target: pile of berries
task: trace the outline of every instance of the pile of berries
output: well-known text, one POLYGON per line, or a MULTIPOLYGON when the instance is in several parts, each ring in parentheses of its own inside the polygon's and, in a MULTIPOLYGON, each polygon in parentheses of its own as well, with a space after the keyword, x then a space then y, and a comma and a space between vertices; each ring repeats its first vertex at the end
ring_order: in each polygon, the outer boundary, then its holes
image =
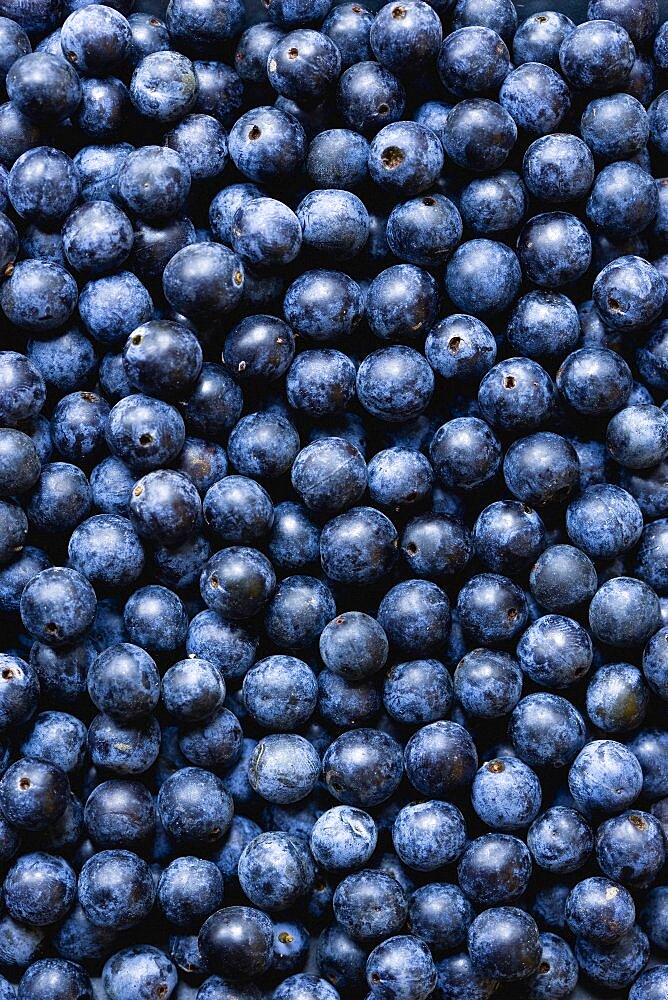
POLYGON ((355 0, 267 0, 256 24, 240 0, 170 0, 162 18, 132 9, 132 0, 0 0, 0 625, 0 1000, 564 1000, 583 996, 667 1000, 668 628, 668 22, 660 25, 658 0, 591 0, 583 24, 553 10, 519 19, 512 0, 393 0, 373 13, 355 0))

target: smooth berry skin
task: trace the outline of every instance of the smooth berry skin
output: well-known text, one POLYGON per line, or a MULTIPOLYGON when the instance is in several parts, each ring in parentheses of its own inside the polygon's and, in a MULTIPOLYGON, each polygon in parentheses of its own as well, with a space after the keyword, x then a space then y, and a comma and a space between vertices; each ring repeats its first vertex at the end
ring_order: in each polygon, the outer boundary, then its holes
POLYGON ((659 202, 658 190, 650 175, 635 163, 624 161, 608 165, 597 176, 587 202, 586 210, 588 219, 614 238, 629 236, 638 234, 650 223, 657 213, 659 202))
POLYGON ((36 718, 21 746, 21 752, 27 757, 33 757, 48 761, 59 767, 68 774, 78 771, 84 762, 86 742, 86 727, 79 719, 67 713, 55 712, 41 712, 36 718))
POLYGON ((594 565, 585 553, 571 545, 553 545, 546 549, 538 558, 532 569, 529 581, 532 595, 545 610, 552 612, 567 611, 585 603, 593 597, 598 587, 598 582, 594 565))
MULTIPOLYGON (((436 963, 437 975, 437 986, 446 1000, 455 1000, 458 996, 467 995, 461 991, 467 991, 472 1000, 488 1000, 496 989, 499 981, 487 976, 478 975, 474 970, 467 952, 463 951, 443 958, 436 963)), ((464 933, 464 943, 467 938, 464 933)))
POLYGON ((519 258, 526 276, 540 287, 552 289, 561 287, 582 277, 591 263, 592 248, 591 237, 585 225, 575 216, 565 212, 547 212, 533 217, 526 224, 519 235, 517 247, 519 258))
POLYGON ((497 759, 485 764, 478 772, 472 784, 471 801, 476 812, 485 823, 493 828, 505 831, 528 826, 539 812, 541 801, 541 793, 540 784, 534 772, 522 762, 511 757, 497 759))
POLYGON ((270 531, 273 521, 273 506, 267 491, 253 480, 240 476, 227 476, 212 485, 205 495, 202 508, 205 523, 216 536, 229 543, 253 543, 258 541, 270 531))
POLYGON ((660 822, 648 812, 631 811, 607 820, 599 827, 596 837, 596 856, 600 869, 611 879, 633 888, 645 888, 653 883, 665 862, 665 849, 660 822))
POLYGON ((538 514, 517 501, 497 501, 483 510, 475 522, 472 535, 474 551, 477 557, 487 569, 504 574, 512 573, 516 574, 522 565, 526 566, 535 560, 545 544, 545 536, 543 524, 538 514))
POLYGON ((187 628, 185 644, 187 654, 210 661, 220 670, 224 678, 243 676, 253 664, 258 641, 257 637, 240 625, 225 621, 213 610, 205 610, 194 617, 187 628))
POLYGON ((71 567, 82 573, 92 584, 117 588, 133 584, 141 574, 145 564, 144 550, 133 525, 127 518, 112 514, 100 514, 89 518, 75 528, 68 543, 68 554, 71 567))
POLYGON ((510 643, 523 629, 528 617, 526 597, 521 588, 508 578, 499 574, 485 573, 472 577, 460 590, 457 601, 457 610, 462 628, 472 641, 482 644, 510 643))
POLYGON ((196 321, 210 314, 221 316, 232 310, 241 298, 244 282, 244 270, 240 256, 229 249, 218 244, 205 242, 184 247, 172 257, 163 274, 163 289, 165 296, 175 310, 196 321))
POLYGON ((400 76, 414 74, 431 64, 437 55, 442 37, 442 28, 437 15, 431 6, 418 0, 411 0, 397 10, 397 6, 385 5, 378 13, 371 25, 369 36, 370 46, 379 63, 400 76))
POLYGON ((638 153, 647 143, 649 136, 649 123, 645 109, 637 99, 629 94, 616 94, 591 101, 586 107, 581 120, 581 133, 584 140, 595 154, 609 161, 626 160, 638 153))
POLYGON ((61 817, 66 808, 70 793, 69 782, 66 774, 57 767, 47 762, 24 758, 17 761, 6 770, 0 782, 0 804, 4 817, 15 827, 21 830, 34 831, 45 830, 61 817))
POLYGON ((629 577, 616 577, 602 584, 592 600, 589 612, 589 623, 595 637, 600 641, 612 646, 629 647, 642 646, 658 629, 661 623, 659 599, 654 591, 642 581, 629 577))
POLYGON ((247 710, 260 725, 272 731, 294 731, 308 721, 316 706, 318 688, 315 675, 305 662, 291 656, 273 655, 256 663, 243 679, 243 696, 247 710))
POLYGON ((572 494, 579 484, 579 463, 577 451, 565 438, 550 432, 541 432, 515 441, 507 451, 503 466, 503 473, 506 484, 512 494, 525 503, 539 507, 551 503, 562 502, 572 494))
POLYGON ((167 147, 145 146, 128 155, 118 182, 118 192, 121 200, 130 210, 150 222, 168 218, 176 214, 185 201, 190 189, 190 172, 186 161, 175 151, 167 147))
POLYGON ((94 590, 85 578, 75 570, 63 568, 46 569, 34 578, 26 587, 21 597, 21 614, 24 624, 37 640, 56 646, 73 642, 82 637, 93 622, 97 604, 94 590))
POLYGON ((151 945, 138 945, 119 950, 109 958, 102 969, 102 981, 110 1000, 119 1000, 127 990, 138 988, 148 993, 159 993, 166 998, 171 997, 177 985, 178 977, 176 967, 163 951, 151 945))
POLYGON ((261 107, 248 112, 236 121, 229 135, 229 153, 238 170, 251 181, 258 183, 268 183, 292 174, 301 166, 306 154, 306 138, 303 128, 293 116, 277 108, 261 107))
POLYGON ((447 596, 436 584, 421 580, 407 580, 397 585, 388 592, 380 603, 378 611, 378 621, 392 643, 404 652, 409 650, 418 654, 434 650, 446 640, 450 627, 450 606, 447 596))
POLYGON ((397 814, 392 830, 393 844, 401 860, 411 869, 421 871, 430 871, 455 861, 463 851, 466 838, 466 828, 463 816, 457 808, 449 803, 433 801, 406 806, 397 814))
POLYGON ((204 769, 226 769, 238 762, 243 750, 243 734, 237 717, 225 707, 216 709, 212 715, 201 721, 182 728, 179 735, 178 743, 180 752, 191 764, 204 769))
POLYGON ((412 197, 429 188, 440 174, 443 166, 443 148, 437 136, 429 129, 417 123, 402 121, 385 126, 374 138, 369 146, 368 165, 371 179, 385 190, 406 197, 412 197))
POLYGON ((481 648, 469 652, 458 662, 454 677, 454 690, 458 701, 468 714, 480 718, 497 718, 507 715, 516 705, 520 697, 522 689, 522 675, 516 661, 507 653, 481 648))
POLYGON ((347 871, 364 866, 375 850, 377 839, 376 824, 368 813, 350 806, 335 806, 321 815, 316 821, 310 835, 309 844, 310 850, 319 866, 331 871, 347 871))
POLYGON ((373 55, 370 44, 370 30, 375 15, 365 8, 357 4, 346 3, 333 7, 323 22, 321 29, 338 47, 341 55, 341 64, 343 68, 371 59, 373 55))
POLYGON ((334 342, 340 338, 349 336, 360 323, 364 312, 364 297, 358 283, 342 272, 318 268, 302 273, 288 288, 283 300, 283 309, 287 321, 294 332, 321 342, 334 342))
POLYGON ((580 337, 580 323, 577 311, 570 299, 561 293, 533 291, 519 299, 513 311, 508 330, 508 339, 511 346, 517 354, 524 355, 535 360, 560 361, 577 347, 580 337))
MULTIPOLYGON (((304 973, 300 973, 284 979, 274 992, 275 1000, 304 1000, 308 997, 312 997, 316 1000, 336 1000, 336 991, 326 979, 304 973)), ((277 952, 275 948, 274 967, 281 968, 280 964, 276 956, 277 952)))
POLYGON ((320 772, 320 758, 311 744, 300 736, 289 734, 272 734, 259 742, 253 751, 249 760, 248 769, 249 780, 253 790, 265 800, 281 805, 292 804, 308 796, 315 786, 320 772))
POLYGON ((106 648, 96 659, 89 670, 87 680, 89 695, 99 711, 107 713, 121 720, 131 720, 153 711, 158 704, 160 689, 159 675, 153 659, 143 649, 128 642, 106 648))
POLYGON ((83 865, 79 878, 78 894, 80 903, 90 920, 100 926, 121 929, 134 926, 146 917, 152 909, 155 897, 155 887, 147 864, 133 852, 120 850, 101 851, 83 865), (114 885, 114 896, 109 898, 109 885, 114 885))
POLYGON ((207 180, 221 175, 228 161, 228 150, 226 133, 219 121, 211 115, 201 114, 194 114, 188 116, 165 135, 167 145, 188 159, 192 179, 196 181, 207 180))
POLYGON ((502 233, 513 229, 521 223, 526 213, 527 203, 527 194, 520 175, 510 170, 502 170, 492 176, 472 179, 462 191, 459 201, 459 208, 465 223, 477 236, 490 236, 497 232, 502 233))
POLYGON ((430 494, 433 483, 433 472, 429 461, 419 453, 411 450, 394 447, 377 453, 368 465, 368 484, 370 496, 373 502, 379 506, 397 509, 403 506, 416 504, 430 494))
POLYGON ((398 540, 395 525, 384 515, 371 507, 356 507, 326 523, 322 531, 320 541, 320 552, 322 567, 328 578, 339 583, 362 585, 380 580, 391 567, 396 559, 398 540))
POLYGON ((1 501, 0 506, 0 564, 6 564, 12 562, 23 549, 28 530, 28 519, 22 509, 7 501, 1 501))
POLYGON ((477 417, 460 417, 449 421, 436 431, 430 445, 430 458, 438 477, 444 486, 461 488, 466 490, 476 488, 493 477, 499 469, 502 455, 501 447, 493 431, 485 421, 477 417))
POLYGON ((300 202, 296 209, 296 214, 302 229, 303 246, 306 250, 325 259, 340 261, 351 259, 358 255, 366 243, 369 230, 369 219, 367 210, 362 201, 353 192, 334 189, 325 189, 311 192, 300 202))
POLYGON ((385 234, 390 249, 401 261, 427 268, 440 267, 444 261, 460 243, 463 231, 462 217, 454 203, 442 194, 435 193, 408 200, 395 205, 388 217, 385 234))
POLYGON ((404 755, 404 766, 411 784, 424 795, 446 798, 466 788, 471 784, 477 768, 478 760, 475 746, 468 732, 456 723, 437 721, 418 730, 407 743, 404 755))
POLYGON ((523 179, 531 193, 545 201, 559 204, 575 201, 588 193, 594 181, 595 173, 594 159, 588 147, 581 139, 569 134, 556 133, 539 137, 527 149, 524 155, 522 167, 523 179))
POLYGON ((248 843, 239 857, 238 872, 240 886, 251 902, 271 911, 279 911, 294 905, 312 889, 315 877, 315 869, 307 847, 302 840, 282 832, 267 832, 259 835, 248 843))
POLYGON ((485 93, 498 88, 508 73, 510 60, 507 47, 496 31, 490 27, 476 26, 459 27, 447 36, 440 47, 437 65, 439 75, 444 86, 451 94, 462 97, 485 93))
POLYGON ((199 947, 211 970, 233 979, 249 977, 253 978, 266 970, 271 963, 273 938, 271 919, 261 911, 247 906, 230 906, 217 911, 202 926, 199 936, 199 947))
POLYGON ((501 85, 499 93, 499 102, 510 114, 518 126, 533 137, 555 132, 570 107, 571 99, 569 88, 561 76, 553 69, 541 63, 527 62, 507 73, 501 85))
POLYGON ((642 44, 656 33, 658 25, 658 11, 656 5, 651 3, 638 10, 627 0, 618 5, 607 0, 590 0, 587 11, 588 17, 595 18, 610 19, 625 28, 634 42, 642 44))
POLYGON ((274 522, 268 544, 268 551, 275 566, 286 572, 295 572, 307 570, 317 564, 319 557, 319 543, 320 531, 318 527, 311 519, 307 510, 301 504, 289 501, 285 501, 274 508, 274 522))
POLYGON ((596 279, 593 286, 593 298, 605 323, 610 327, 625 332, 634 332, 650 326, 661 314, 666 291, 665 280, 653 266, 639 256, 621 256, 605 266, 596 279))
POLYGON ((130 94, 132 102, 138 113, 146 118, 166 125, 177 121, 194 109, 197 98, 197 82, 191 61, 181 54, 170 50, 153 52, 143 57, 134 70, 130 83, 130 94))
POLYGON ((16 326, 33 334, 47 333, 60 327, 67 322, 74 310, 77 302, 77 288, 73 278, 61 265, 48 261, 34 259, 18 262, 0 291, 0 307, 8 320, 16 326))
POLYGON ((265 315, 247 316, 227 335, 223 351, 223 361, 230 370, 239 380, 258 379, 273 381, 285 375, 294 357, 295 343, 292 329, 276 317, 265 315))
POLYGON ((528 884, 532 870, 531 857, 525 845, 516 837, 498 833, 488 833, 468 843, 457 869, 457 877, 462 890, 476 905, 486 907, 510 902, 522 895, 528 884))
POLYGON ((627 32, 621 26, 605 19, 590 21, 578 26, 565 37, 559 52, 561 69, 568 83, 579 89, 593 89, 605 92, 622 89, 631 71, 635 57, 634 46, 627 32))
POLYGON ((515 254, 505 245, 490 240, 480 239, 464 243, 455 251, 446 269, 446 290, 453 303, 460 311, 479 317, 485 317, 504 310, 511 304, 519 289, 521 278, 520 264, 515 254))
POLYGON ((123 614, 124 623, 129 637, 132 642, 152 653, 172 652, 182 645, 188 629, 188 620, 183 603, 177 595, 167 588, 152 584, 135 591, 126 602, 123 614))
POLYGON ((523 671, 536 683, 549 688, 558 689, 567 687, 586 674, 592 664, 593 650, 591 639, 583 627, 573 619, 562 615, 546 615, 533 622, 522 636, 517 647, 517 655, 523 671))
POLYGON ((536 970, 540 962, 541 950, 538 929, 534 921, 527 913, 514 907, 500 907, 483 911, 472 923, 468 931, 468 947, 472 964, 477 974, 505 981, 513 981, 525 978, 536 970))
POLYGON ((666 528, 665 519, 661 519, 644 527, 636 554, 634 574, 654 589, 657 594, 664 596, 666 589, 664 547, 666 536, 666 528))
POLYGON ((286 379, 286 390, 288 401, 294 409, 322 416, 338 413, 348 408, 355 397, 355 367, 350 358, 341 352, 330 348, 307 350, 296 356, 289 369, 286 379))
POLYGON ((531 995, 537 998, 544 998, 551 995, 566 996, 575 989, 578 978, 578 966, 574 955, 570 947, 562 937, 548 932, 544 932, 540 934, 541 954, 541 965, 543 961, 549 968, 546 972, 540 969, 528 979, 528 989, 531 995))
POLYGON ((371 988, 371 995, 375 997, 403 1000, 413 997, 417 1000, 423 1000, 430 995, 436 983, 436 969, 430 952, 426 944, 415 936, 402 935, 388 938, 376 947, 371 953, 367 962, 367 981, 371 988))
POLYGON ((301 28, 290 32, 277 40, 269 52, 267 58, 267 76, 274 90, 282 96, 302 104, 318 103, 337 80, 341 67, 341 57, 337 46, 326 34, 306 28, 301 28))
POLYGON ((182 768, 171 775, 162 784, 158 795, 157 808, 162 823, 168 833, 178 844, 214 844, 222 839, 229 828, 233 813, 233 805, 231 797, 223 785, 222 780, 210 772, 197 768, 182 768))
POLYGON ((62 57, 43 52, 34 52, 20 57, 14 62, 7 73, 6 82, 7 93, 19 111, 38 123, 62 121, 75 111, 81 99, 81 85, 77 73, 62 57))
POLYGON ((343 804, 364 808, 377 805, 389 799, 398 786, 402 775, 402 764, 401 747, 392 737, 378 730, 368 729, 353 729, 341 735, 330 745, 323 758, 323 776, 330 793, 343 804))
POLYGON ((629 994, 630 1000, 660 1000, 661 994, 668 986, 668 974, 665 965, 660 965, 642 973, 632 986, 629 994))
POLYGON ((376 63, 369 61, 364 61, 352 65, 342 73, 337 86, 337 106, 340 113, 348 127, 365 135, 374 135, 381 127, 401 118, 404 110, 406 96, 404 87, 393 73, 376 63))
MULTIPOLYGON (((21 25, 13 18, 3 16, 0 26, 0 36, 2 43, 3 56, 0 62, 0 72, 4 78, 7 71, 18 58, 31 52, 32 48, 28 35, 21 25)), ((19 11, 13 11, 18 15, 19 11)))
POLYGON ((143 717, 132 722, 120 722, 105 714, 98 714, 89 726, 88 739, 88 747, 92 762, 97 767, 103 768, 109 772, 121 776, 133 776, 145 773, 154 763, 158 755, 160 747, 160 728, 153 716, 143 717))
POLYGON ((79 172, 74 162, 64 153, 52 147, 41 146, 28 150, 15 160, 10 171, 7 186, 7 194, 12 207, 21 217, 38 226, 52 228, 64 219, 75 206, 80 193, 81 186, 79 172))
POLYGON ((516 754, 521 760, 535 768, 562 767, 570 763, 584 745, 586 732, 584 720, 578 711, 563 697, 540 691, 522 698, 514 709, 509 722, 508 733, 516 754))
POLYGON ((308 445, 296 457, 292 466, 291 479, 294 488, 308 508, 315 511, 339 511, 351 506, 361 499, 367 484, 367 470, 362 455, 354 445, 340 438, 327 437, 308 445))
POLYGON ((132 490, 129 507, 131 517, 139 534, 150 542, 169 545, 178 543, 191 536, 200 518, 201 504, 199 494, 192 482, 182 473, 162 469, 149 473, 137 481, 132 490))
POLYGON ((410 925, 416 936, 425 942, 435 955, 445 952, 450 952, 462 945, 466 938, 467 929, 474 917, 473 907, 460 889, 453 885, 441 882, 428 884, 416 890, 409 899, 409 917, 410 925))
MULTIPOLYGON (((82 288, 79 300, 79 313, 86 331, 102 345, 120 346, 135 329, 153 317, 153 302, 146 288, 136 276, 128 271, 122 271, 117 274, 93 279, 82 288)), ((139 241, 135 233, 135 249, 139 241)))
POLYGON ((499 104, 486 98, 476 97, 460 101, 448 114, 443 144, 447 155, 456 165, 476 173, 484 173, 498 169, 505 163, 517 140, 517 127, 511 115, 499 104))
POLYGON ((618 463, 628 468, 649 468, 658 464, 665 458, 668 451, 668 421, 664 426, 664 420, 668 420, 664 411, 652 405, 645 404, 627 407, 613 416, 606 431, 606 442, 608 449, 618 463))
POLYGON ((429 331, 425 343, 425 354, 429 363, 438 374, 447 379, 475 379, 485 374, 492 366, 496 358, 496 343, 492 334, 486 325, 480 319, 463 314, 455 314, 434 324, 429 331))
POLYGON ((517 357, 498 362, 482 379, 478 392, 478 403, 482 414, 489 424, 497 430, 524 432, 536 429, 548 421, 555 408, 557 396, 554 384, 549 376, 541 366, 527 358, 517 357))
POLYGON ((630 549, 640 538, 643 527, 642 512, 631 495, 620 488, 607 483, 589 487, 568 506, 566 517, 566 527, 570 540, 591 558, 614 558, 630 549))
POLYGON ((202 349, 195 335, 183 325, 173 321, 153 320, 136 327, 123 348, 123 368, 129 382, 136 390, 168 399, 183 397, 193 387, 200 373, 202 364, 202 349))
POLYGON ((64 58, 82 74, 104 77, 124 61, 129 52, 131 41, 131 32, 129 24, 122 14, 112 8, 95 5, 97 9, 82 15, 82 9, 73 12, 63 23, 60 40, 64 58))
POLYGON ((268 600, 276 586, 275 574, 270 562, 256 549, 239 546, 218 551, 207 563, 200 578, 200 587, 203 598, 210 608, 223 614, 228 618, 236 621, 251 617, 259 612, 268 600))
POLYGON ((45 1000, 55 991, 64 997, 78 996, 85 1000, 90 1000, 93 996, 93 988, 89 976, 78 964, 58 958, 40 959, 30 965, 21 978, 18 988, 20 997, 30 997, 36 1000, 45 1000))
POLYGON ((529 828, 527 835, 527 845, 535 862, 542 869, 551 872, 566 873, 579 870, 585 865, 593 850, 594 840, 592 831, 588 823, 577 811, 561 806, 554 806, 540 815, 529 828))
POLYGON ((622 989, 630 985, 647 963, 649 955, 649 943, 646 936, 636 924, 628 933, 612 946, 602 946, 581 937, 576 940, 575 953, 579 966, 592 980, 598 986, 609 990, 622 989))
POLYGON ((233 427, 227 442, 227 448, 230 460, 242 476, 253 476, 259 479, 276 479, 292 468, 299 451, 299 436, 290 420, 278 413, 250 413, 244 417, 233 427))
POLYGON ((365 679, 380 671, 386 662, 389 648, 387 637, 381 625, 373 618, 361 612, 354 611, 341 614, 324 627, 320 635, 319 644, 320 654, 328 670, 352 681, 365 679))
POLYGON ((607 813, 619 813, 632 804, 640 792, 642 785, 642 771, 636 758, 624 745, 611 740, 596 740, 586 745, 575 760, 569 772, 568 782, 570 791, 578 806, 586 814, 607 813))
POLYGON ((76 893, 76 876, 74 870, 63 859, 41 852, 23 854, 14 864, 6 875, 3 889, 6 906, 11 916, 19 921, 36 926, 43 926, 57 922, 66 916, 74 901, 76 893))
POLYGON ((101 849, 116 847, 131 849, 143 846, 155 832, 156 820, 156 812, 152 797, 144 785, 139 782, 115 779, 100 783, 91 793, 86 802, 84 812, 84 821, 87 832, 96 846, 101 849))
POLYGON ((467 528, 456 517, 449 514, 436 512, 432 514, 419 515, 408 522, 401 536, 401 554, 406 564, 414 575, 438 580, 456 573, 465 568, 473 554, 472 540, 467 528))
POLYGON ((211 716, 222 703, 225 695, 225 683, 219 669, 209 661, 191 656, 172 665, 162 678, 161 697, 167 711, 180 722, 198 722, 211 716))
POLYGON ((425 410, 431 398, 434 387, 433 373, 423 356, 411 348, 397 345, 379 350, 368 356, 359 367, 357 375, 357 396, 366 411, 383 421, 394 422, 416 416, 425 410))
POLYGON ((620 663, 605 665, 597 670, 588 685, 586 697, 587 714, 596 727, 606 733, 623 733, 635 729, 642 723, 648 707, 649 693, 641 672, 629 664, 620 663))
POLYGON ((177 410, 163 401, 140 394, 132 394, 120 400, 112 409, 105 431, 107 443, 112 454, 124 461, 137 473, 151 471, 176 458, 182 447, 185 439, 185 429, 183 419, 177 410))

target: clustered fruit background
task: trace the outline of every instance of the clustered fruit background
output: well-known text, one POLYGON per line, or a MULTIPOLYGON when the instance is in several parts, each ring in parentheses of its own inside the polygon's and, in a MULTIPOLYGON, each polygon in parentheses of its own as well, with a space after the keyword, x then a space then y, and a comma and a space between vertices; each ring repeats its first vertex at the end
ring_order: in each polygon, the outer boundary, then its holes
POLYGON ((532 13, 521 25, 511 0, 394 0, 379 10, 328 0, 267 0, 247 12, 242 0, 171 0, 165 12, 66 0, 0 0, 0 608, 4 654, 0 656, 0 1000, 363 1000, 559 1000, 572 997, 668 999, 668 886, 664 885, 668 823, 668 190, 668 30, 655 0, 593 0, 578 28, 563 10, 532 13))

